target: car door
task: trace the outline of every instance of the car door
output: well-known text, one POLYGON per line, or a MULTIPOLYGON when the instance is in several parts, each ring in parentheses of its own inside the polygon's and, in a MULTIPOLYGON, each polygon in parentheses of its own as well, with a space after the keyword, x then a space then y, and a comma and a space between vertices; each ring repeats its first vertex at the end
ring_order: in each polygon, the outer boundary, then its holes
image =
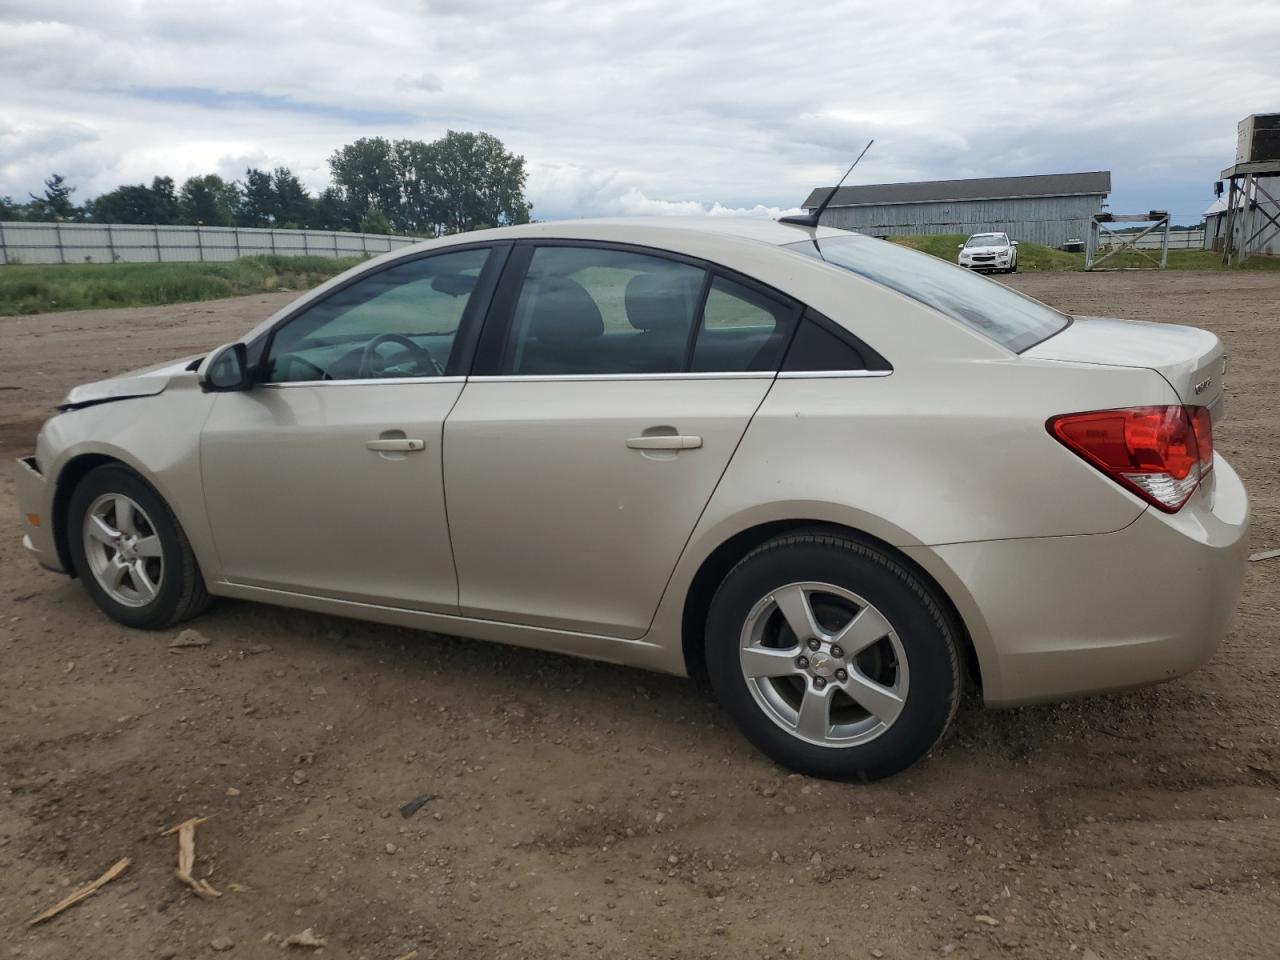
POLYGON ((445 427, 445 482, 463 615, 627 638, 645 634, 676 561, 754 413, 769 389, 795 323, 797 305, 706 264, 649 250, 615 245, 542 241, 517 244, 481 341, 476 367, 445 427))
POLYGON ((457 612, 457 585, 445 512, 441 454, 443 423, 462 390, 469 349, 509 246, 470 246, 397 262, 359 277, 285 320, 270 333, 259 363, 258 383, 250 391, 218 394, 201 436, 201 462, 207 508, 224 578, 235 583, 300 593, 450 613, 457 612))

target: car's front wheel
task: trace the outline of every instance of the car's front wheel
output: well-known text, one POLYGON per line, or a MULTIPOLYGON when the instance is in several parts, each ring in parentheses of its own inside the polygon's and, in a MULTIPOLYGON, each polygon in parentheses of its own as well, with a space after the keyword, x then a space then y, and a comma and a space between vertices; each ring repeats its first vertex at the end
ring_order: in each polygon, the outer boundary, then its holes
POLYGON ((175 516, 160 495, 135 472, 121 464, 107 464, 90 471, 73 490, 68 509, 67 526, 69 545, 75 570, 92 599, 105 613, 126 626, 144 629, 164 628, 197 615, 208 606, 209 598, 191 547, 175 516))
POLYGON ((942 737, 956 713, 961 687, 957 643, 952 626, 932 588, 886 549, 849 537, 815 531, 776 538, 753 551, 727 574, 712 602, 707 625, 707 661, 714 692, 749 740, 781 765, 806 774, 840 780, 873 780, 896 773, 923 757, 942 737))

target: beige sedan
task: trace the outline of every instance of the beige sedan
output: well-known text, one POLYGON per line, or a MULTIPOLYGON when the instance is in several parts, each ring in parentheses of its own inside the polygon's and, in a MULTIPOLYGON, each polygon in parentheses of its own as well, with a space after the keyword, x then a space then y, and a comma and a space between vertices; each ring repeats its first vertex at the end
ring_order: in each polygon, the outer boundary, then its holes
POLYGON ((368 262, 308 293, 235 343, 179 362, 76 388, 40 433, 35 457, 24 458, 19 490, 27 546, 43 566, 77 576, 106 614, 133 628, 169 627, 223 595, 551 650, 682 675, 704 676, 749 739, 780 763, 817 776, 872 779, 896 772, 926 754, 945 732, 967 681, 991 704, 1023 703, 1168 679, 1204 661, 1227 628, 1241 584, 1248 517, 1246 491, 1211 442, 1222 399, 1223 347, 1212 334, 1185 327, 1067 316, 968 271, 880 240, 801 224, 703 218, 534 224, 433 240, 368 262))

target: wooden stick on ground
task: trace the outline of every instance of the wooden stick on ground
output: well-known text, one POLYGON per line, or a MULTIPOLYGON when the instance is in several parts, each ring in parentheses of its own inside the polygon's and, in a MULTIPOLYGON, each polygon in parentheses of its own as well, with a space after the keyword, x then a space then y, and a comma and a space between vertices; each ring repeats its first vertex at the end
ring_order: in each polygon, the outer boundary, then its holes
POLYGON ((168 836, 177 833, 179 846, 176 876, 198 896, 207 899, 219 898, 223 895, 211 886, 206 880, 195 878, 192 873, 195 865, 195 827, 208 819, 204 817, 192 818, 162 832, 161 836, 168 836))
POLYGON ((103 886, 120 875, 129 867, 131 860, 126 857, 116 862, 96 880, 71 894, 55 905, 31 920, 28 925, 33 926, 48 920, 52 918, 71 906, 90 896, 103 886))

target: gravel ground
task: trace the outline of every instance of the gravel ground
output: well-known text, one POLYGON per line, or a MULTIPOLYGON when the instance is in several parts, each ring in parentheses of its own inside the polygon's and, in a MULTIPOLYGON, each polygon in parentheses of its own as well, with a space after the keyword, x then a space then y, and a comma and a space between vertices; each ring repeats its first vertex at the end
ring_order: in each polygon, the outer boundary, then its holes
MULTIPOLYGON (((311 952, 280 941, 309 927, 328 944, 321 956, 394 960, 416 950, 418 958, 715 957, 1275 958, 1280 935, 1280 662, 1276 654, 1280 560, 1250 564, 1238 625, 1212 662, 1189 678, 1133 693, 996 713, 966 702, 950 737, 929 761, 887 783, 850 787, 789 776, 749 749, 714 705, 685 681, 550 655, 227 601, 195 624, 209 645, 169 649, 175 634, 129 633, 98 614, 76 583, 36 569, 22 553, 13 519, 0 559, 0 958, 274 957, 311 952), (197 829, 197 872, 224 895, 197 900, 174 879, 177 842, 160 831, 193 815, 210 818, 197 829), (25 922, 126 855, 133 865, 94 897, 34 929, 25 922), (436 795, 409 819, 398 808, 421 794, 436 795)), ((1018 275, 1015 286, 1070 311, 1192 323, 1214 329, 1229 345, 1228 414, 1218 445, 1245 477, 1254 499, 1254 550, 1277 547, 1280 274, 1119 273, 1018 275)), ((160 308, 0 319, 0 517, 15 517, 12 456, 26 452, 47 409, 71 384, 206 348, 240 334, 291 294, 160 308)))

